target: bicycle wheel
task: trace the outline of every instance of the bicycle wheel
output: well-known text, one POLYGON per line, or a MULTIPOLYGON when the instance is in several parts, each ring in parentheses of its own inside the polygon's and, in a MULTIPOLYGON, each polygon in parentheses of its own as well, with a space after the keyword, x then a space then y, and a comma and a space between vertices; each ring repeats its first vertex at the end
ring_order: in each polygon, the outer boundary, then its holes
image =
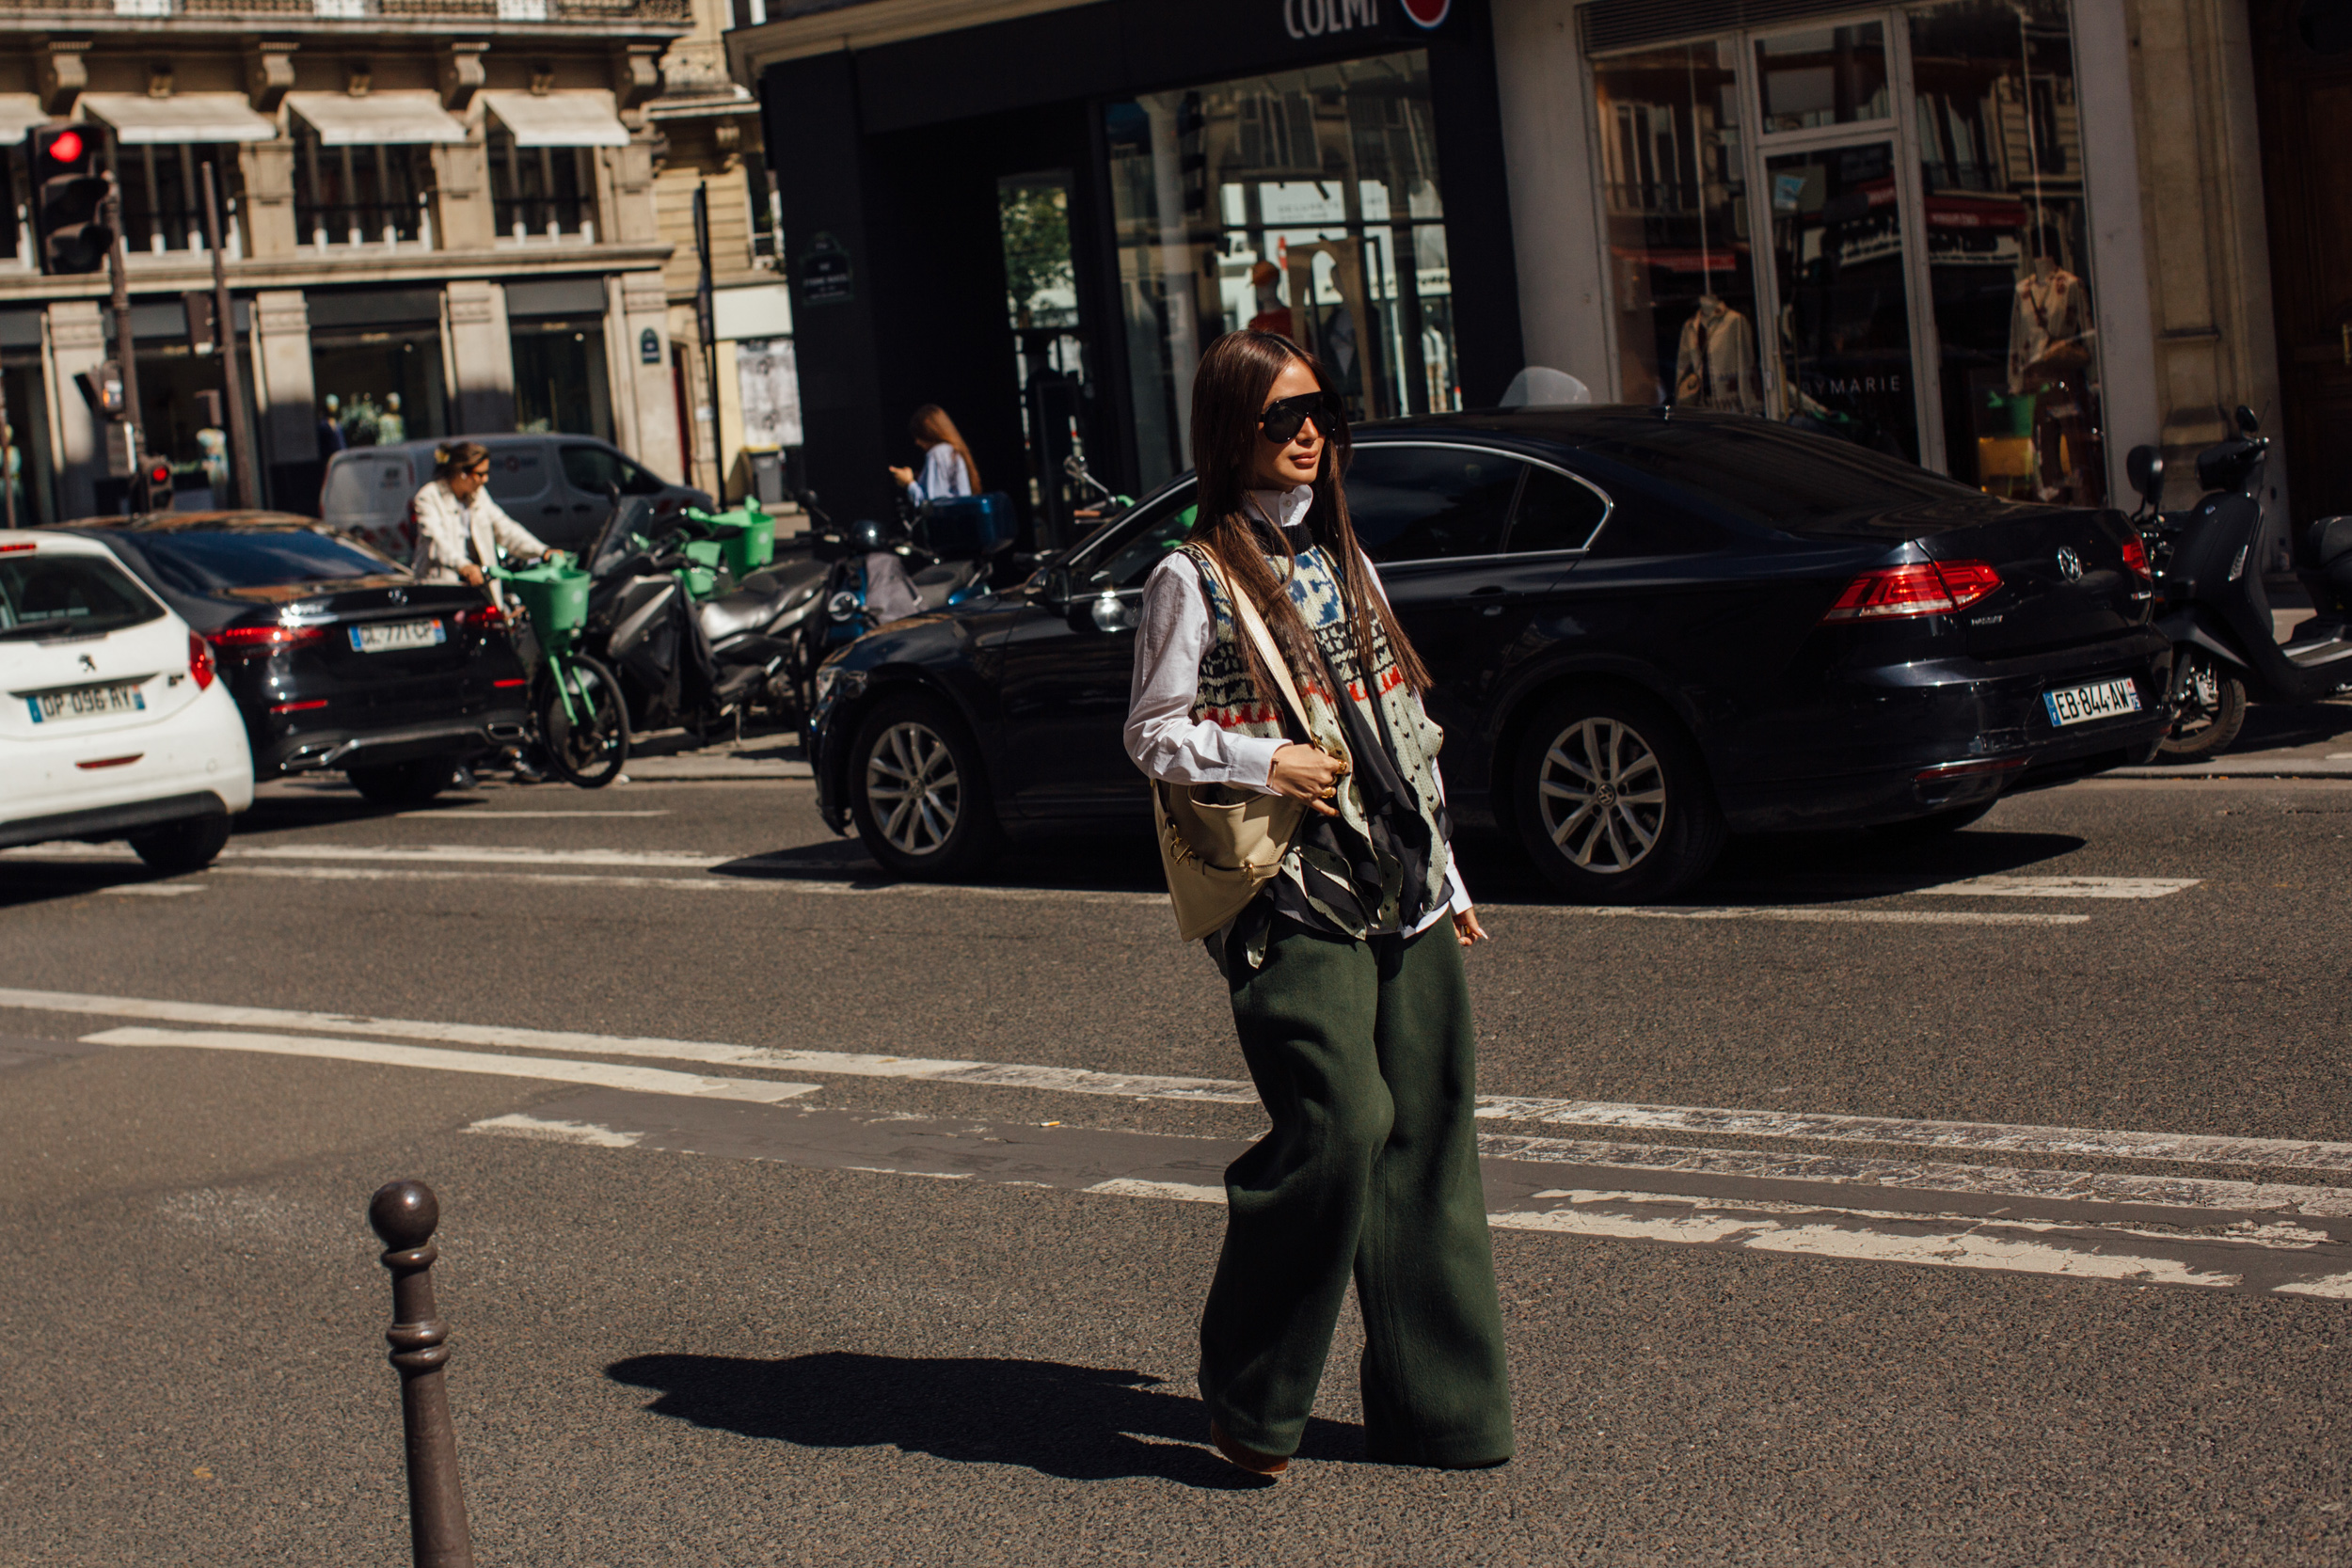
POLYGON ((534 679, 532 705, 550 768, 567 783, 589 790, 612 784, 627 762, 628 745, 628 728, 618 684, 609 670, 594 659, 579 654, 545 662, 534 679), (559 670, 564 688, 558 691, 559 670))

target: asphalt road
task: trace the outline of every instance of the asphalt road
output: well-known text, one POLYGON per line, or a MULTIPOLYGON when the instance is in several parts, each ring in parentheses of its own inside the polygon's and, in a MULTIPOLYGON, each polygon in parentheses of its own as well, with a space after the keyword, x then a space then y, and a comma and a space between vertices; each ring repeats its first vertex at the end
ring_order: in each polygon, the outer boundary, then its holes
POLYGON ((438 1189, 453 1399, 480 1561, 488 1564, 1570 1563, 2342 1563, 2352 1551, 2344 1343, 2352 1309, 2352 1095, 2345 1094, 2343 879, 2352 782, 2097 782, 2005 803, 1975 830, 1926 846, 1858 835, 1740 844, 1687 903, 1624 915, 1560 908, 1498 842, 1469 841, 1464 863, 1495 942, 1472 955, 1498 1257, 1512 1345, 1520 1456, 1501 1471, 1446 1475, 1363 1464, 1348 1322, 1302 1462, 1266 1488, 1213 1459, 1191 1383, 1193 1318, 1217 1245, 1216 1169, 1259 1129, 1206 960, 1174 942, 1147 838, 1020 848, 977 888, 896 887, 818 822, 804 784, 487 788, 427 813, 386 816, 332 788, 273 788, 213 872, 163 883, 105 850, 0 854, 0 1564, 395 1562, 405 1551, 395 1379, 381 1358, 389 1296, 361 1214, 377 1183, 413 1175, 438 1189))

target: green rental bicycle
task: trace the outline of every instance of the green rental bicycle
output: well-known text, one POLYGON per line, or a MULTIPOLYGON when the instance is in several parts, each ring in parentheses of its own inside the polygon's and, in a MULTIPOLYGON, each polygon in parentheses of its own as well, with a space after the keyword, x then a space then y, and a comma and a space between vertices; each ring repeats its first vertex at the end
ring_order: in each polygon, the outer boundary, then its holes
POLYGON ((619 776, 628 755, 628 726, 620 688, 612 673, 579 646, 587 619, 591 574, 567 562, 550 562, 519 569, 499 568, 489 574, 504 584, 510 605, 526 615, 541 649, 541 661, 532 679, 531 704, 549 768, 565 782, 587 790, 602 787, 619 776))

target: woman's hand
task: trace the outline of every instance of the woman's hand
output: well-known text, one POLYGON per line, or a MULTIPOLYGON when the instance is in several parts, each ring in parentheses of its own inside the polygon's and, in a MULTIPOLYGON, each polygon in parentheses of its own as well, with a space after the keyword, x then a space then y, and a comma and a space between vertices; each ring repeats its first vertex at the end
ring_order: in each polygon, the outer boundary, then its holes
POLYGON ((482 569, 474 563, 465 562, 456 567, 462 580, 468 585, 477 587, 482 586, 485 579, 482 569))
POLYGON ((1267 786, 1273 793, 1306 802, 1314 812, 1327 816, 1337 816, 1335 800, 1339 780, 1349 770, 1346 764, 1315 747, 1292 742, 1278 749, 1268 774, 1267 786))
POLYGON ((887 470, 894 483, 902 489, 914 483, 914 475, 911 467, 898 466, 890 466, 887 470))
POLYGON ((1452 918, 1459 945, 1470 948, 1479 942, 1493 940, 1478 921, 1474 909, 1455 912, 1452 918))

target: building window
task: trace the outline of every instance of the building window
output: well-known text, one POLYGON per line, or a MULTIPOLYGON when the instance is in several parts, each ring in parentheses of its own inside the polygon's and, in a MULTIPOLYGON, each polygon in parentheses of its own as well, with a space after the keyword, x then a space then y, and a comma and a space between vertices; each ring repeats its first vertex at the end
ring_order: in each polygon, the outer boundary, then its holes
POLYGON ((758 268, 778 269, 785 253, 781 197, 775 177, 759 152, 747 150, 743 156, 752 263, 758 268))
POLYGON ((559 433, 592 436, 611 441, 613 432, 603 320, 591 317, 569 320, 519 321, 511 325, 517 431, 529 434, 559 433))
POLYGON ((1250 325, 1291 335, 1324 360, 1359 419, 1447 410, 1460 406, 1446 231, 1438 183, 1427 56, 1418 51, 1143 97, 1105 107, 1122 293, 1143 483, 1153 483, 1188 465, 1191 368, 1222 332, 1250 325))
POLYGON ((447 433, 442 420, 446 402, 439 332, 436 325, 421 324, 379 329, 312 332, 311 352, 322 455, 343 450, 437 437, 447 433))
MULTIPOLYGON (((125 251, 157 253, 203 250, 206 228, 202 208, 201 166, 210 161, 215 167, 215 182, 224 206, 234 212, 242 187, 238 150, 233 146, 116 144, 116 172, 120 184, 125 251)), ((239 236, 231 220, 227 242, 231 257, 240 254, 239 236)))
POLYGON ((327 146, 308 124, 299 125, 296 176, 296 215, 299 233, 315 246, 412 244, 430 248, 432 240, 429 202, 433 181, 429 150, 421 146, 327 146))
POLYGON ((518 146, 511 133, 501 130, 490 135, 488 149, 495 219, 499 235, 513 242, 557 241, 594 243, 596 235, 596 186, 590 150, 579 148, 518 146))

